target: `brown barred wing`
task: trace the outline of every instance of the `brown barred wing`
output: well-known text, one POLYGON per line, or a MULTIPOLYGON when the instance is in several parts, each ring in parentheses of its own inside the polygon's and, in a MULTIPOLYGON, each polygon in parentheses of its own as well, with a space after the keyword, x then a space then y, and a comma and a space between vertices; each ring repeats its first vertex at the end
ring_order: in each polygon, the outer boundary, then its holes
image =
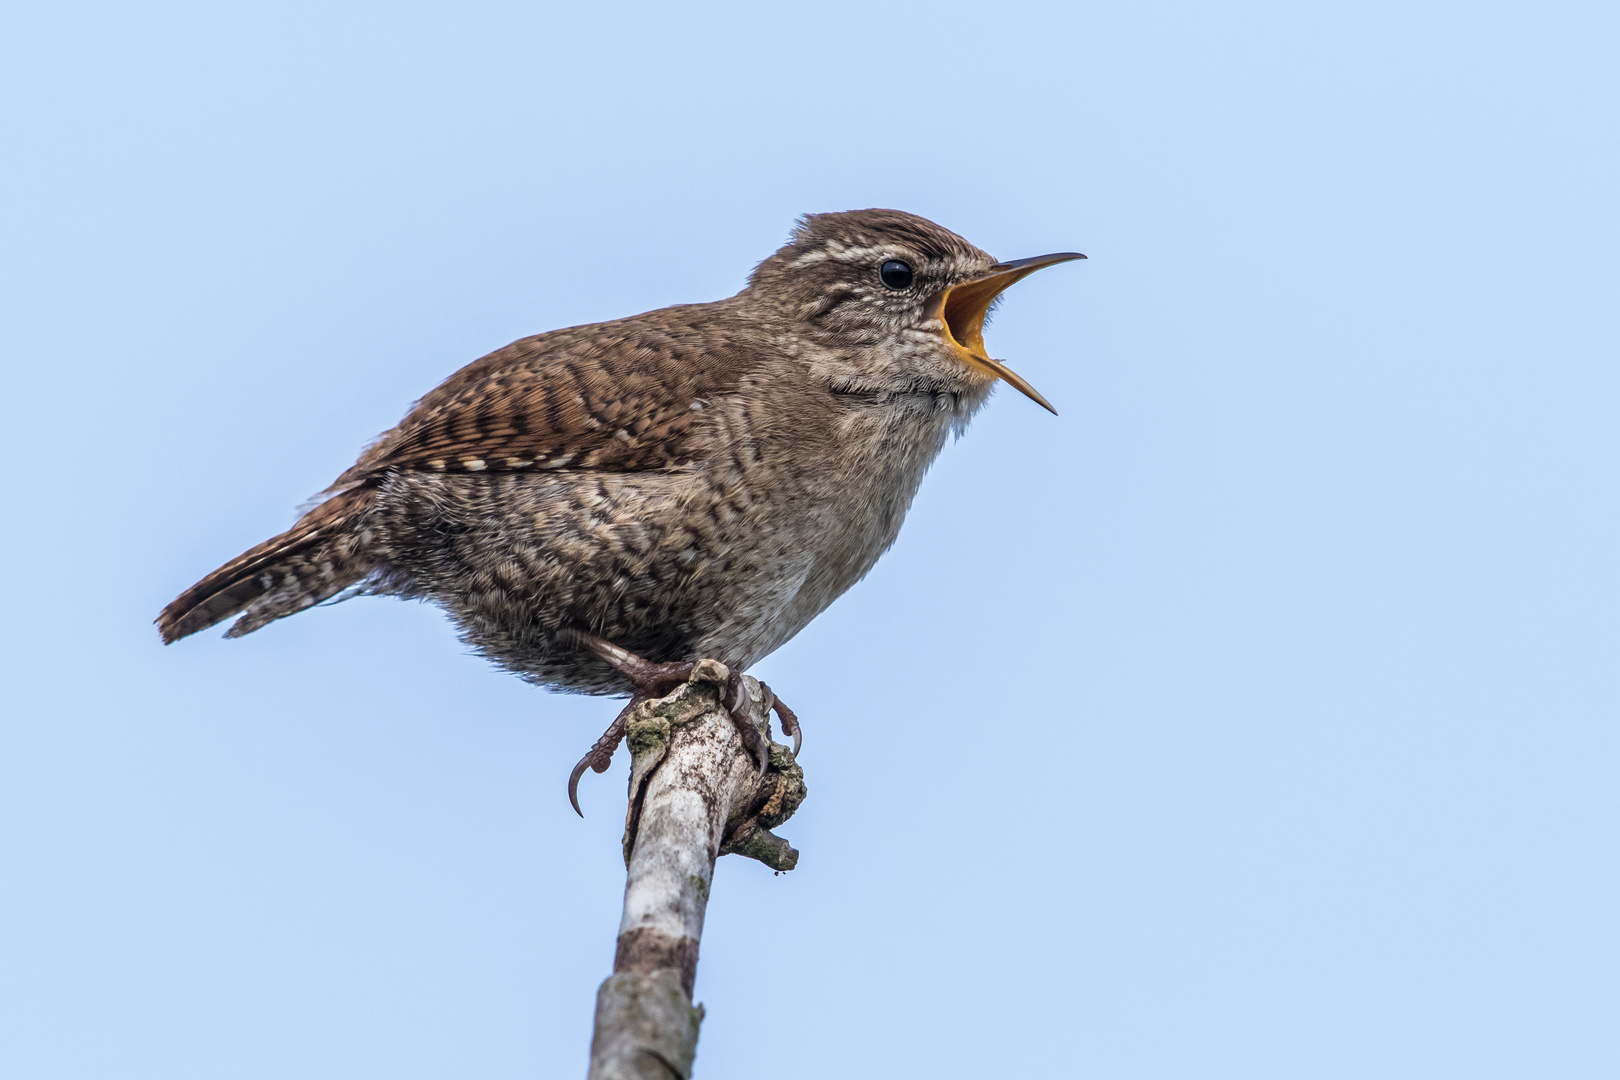
POLYGON ((703 324, 701 319, 674 317, 694 309, 672 309, 631 320, 555 332, 521 340, 468 365, 420 401, 399 426, 383 436, 334 486, 335 491, 394 469, 457 472, 578 469, 624 472, 678 469, 705 453, 706 415, 715 398, 733 392, 753 358, 747 344, 703 324))

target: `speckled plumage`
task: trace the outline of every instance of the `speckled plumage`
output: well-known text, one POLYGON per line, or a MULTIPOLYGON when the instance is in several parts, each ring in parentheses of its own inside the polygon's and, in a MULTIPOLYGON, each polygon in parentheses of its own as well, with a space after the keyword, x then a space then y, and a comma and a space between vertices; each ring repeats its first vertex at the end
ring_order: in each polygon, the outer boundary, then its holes
POLYGON ((942 227, 896 210, 809 216, 735 297, 525 338, 466 366, 416 404, 401 424, 379 438, 292 529, 226 564, 178 598, 158 619, 168 642, 239 613, 233 637, 349 590, 432 599, 448 610, 466 640, 490 659, 539 683, 585 693, 627 693, 628 680, 568 634, 581 628, 653 661, 714 658, 741 671, 778 647, 867 572, 894 539, 924 473, 953 431, 960 431, 986 398, 997 376, 965 358, 964 342, 978 331, 945 316, 944 297, 952 287, 993 273, 996 260, 942 227), (895 291, 879 281, 877 267, 898 258, 916 268, 913 287, 895 291))

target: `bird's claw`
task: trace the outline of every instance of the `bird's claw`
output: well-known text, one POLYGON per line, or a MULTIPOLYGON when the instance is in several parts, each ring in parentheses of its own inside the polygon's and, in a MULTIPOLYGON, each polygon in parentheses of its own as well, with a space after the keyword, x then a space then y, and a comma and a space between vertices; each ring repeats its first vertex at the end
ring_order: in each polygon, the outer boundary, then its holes
POLYGON ((761 683, 761 688, 765 695, 768 703, 768 709, 774 711, 780 721, 783 732, 793 738, 793 757, 798 758, 802 745, 802 729, 795 713, 771 691, 767 684, 761 683))
MULTIPOLYGON (((745 747, 763 775, 769 767, 769 752, 768 745, 749 715, 749 698, 741 672, 732 671, 728 678, 726 689, 722 703, 736 728, 745 747)), ((768 694, 762 683, 761 690, 768 694)))
POLYGON ((595 760, 597 756, 593 751, 586 754, 576 765, 571 772, 567 786, 568 797, 572 807, 579 816, 583 818, 583 813, 578 801, 577 789, 579 781, 588 767, 599 773, 606 771, 607 765, 595 760))
POLYGON ((571 805, 577 814, 583 818, 577 795, 578 782, 588 767, 599 774, 606 772, 611 764, 612 758, 626 732, 629 714, 643 701, 647 699, 647 695, 636 692, 605 732, 574 767, 568 780, 568 794, 571 805))
MULTIPOLYGON (((596 654, 630 680, 635 689, 630 700, 609 727, 573 769, 568 780, 568 796, 573 809, 583 818, 577 795, 578 784, 587 767, 599 774, 607 771, 618 746, 625 736, 630 713, 642 702, 668 693, 690 678, 696 666, 694 661, 660 663, 649 661, 585 631, 574 631, 577 641, 596 654)), ((750 718, 749 697, 740 671, 732 670, 728 676, 721 703, 731 718, 747 751, 763 776, 769 766, 769 744, 750 718)), ((793 753, 796 759, 802 743, 802 735, 797 716, 763 683, 759 683, 767 714, 773 710, 780 720, 783 732, 793 737, 793 753)))

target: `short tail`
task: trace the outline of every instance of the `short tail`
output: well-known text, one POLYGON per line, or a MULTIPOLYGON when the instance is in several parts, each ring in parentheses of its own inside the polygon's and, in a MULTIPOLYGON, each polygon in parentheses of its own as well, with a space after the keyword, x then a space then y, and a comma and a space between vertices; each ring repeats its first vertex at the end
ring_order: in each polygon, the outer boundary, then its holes
POLYGON ((292 529, 251 549, 212 572, 169 604, 156 620, 163 641, 169 644, 239 613, 242 615, 226 636, 240 636, 327 599, 366 578, 371 568, 364 556, 356 520, 371 501, 371 489, 363 487, 339 493, 310 510, 292 529))

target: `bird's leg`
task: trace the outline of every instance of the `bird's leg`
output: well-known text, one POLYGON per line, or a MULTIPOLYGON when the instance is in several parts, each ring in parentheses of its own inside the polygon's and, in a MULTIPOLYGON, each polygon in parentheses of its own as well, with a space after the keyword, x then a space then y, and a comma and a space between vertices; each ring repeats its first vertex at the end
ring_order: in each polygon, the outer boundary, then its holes
POLYGON ((659 663, 649 661, 617 646, 596 635, 583 631, 575 631, 578 641, 615 668, 630 681, 638 693, 644 693, 647 698, 662 696, 689 679, 695 666, 695 661, 659 663))
MULTIPOLYGON (((695 661, 661 663, 649 661, 586 631, 573 631, 577 640, 615 668, 635 687, 630 700, 603 734, 572 770, 568 784, 570 802, 576 812, 583 816, 577 800, 577 783, 588 767, 599 774, 608 770, 613 755, 626 733, 629 715, 642 702, 665 695, 689 679, 696 665, 695 661)), ((729 669, 729 674, 722 702, 749 753, 763 774, 769 763, 768 745, 748 718, 748 698, 740 670, 729 669)), ((784 731, 795 735, 795 755, 799 746, 798 724, 791 711, 785 709, 765 685, 760 684, 769 708, 774 706, 783 721, 784 731)))
POLYGON ((643 702, 668 693, 689 678, 694 667, 694 662, 658 663, 648 661, 593 634, 575 630, 577 640, 610 664, 629 679, 634 689, 629 701, 602 735, 572 770, 568 783, 568 794, 574 810, 583 817, 577 798, 577 785, 587 767, 600 774, 609 769, 613 755, 626 733, 629 714, 643 702))
MULTIPOLYGON (((668 693, 691 676, 696 661, 657 663, 646 660, 588 632, 579 632, 579 640, 632 681, 638 694, 645 694, 644 699, 668 693)), ((768 767, 769 756, 766 742, 748 719, 748 698, 740 670, 728 666, 729 676, 722 702, 738 731, 744 745, 763 773, 768 767)), ((761 685, 769 699, 774 697, 761 685)), ((628 718, 628 708, 623 716, 628 718)))

